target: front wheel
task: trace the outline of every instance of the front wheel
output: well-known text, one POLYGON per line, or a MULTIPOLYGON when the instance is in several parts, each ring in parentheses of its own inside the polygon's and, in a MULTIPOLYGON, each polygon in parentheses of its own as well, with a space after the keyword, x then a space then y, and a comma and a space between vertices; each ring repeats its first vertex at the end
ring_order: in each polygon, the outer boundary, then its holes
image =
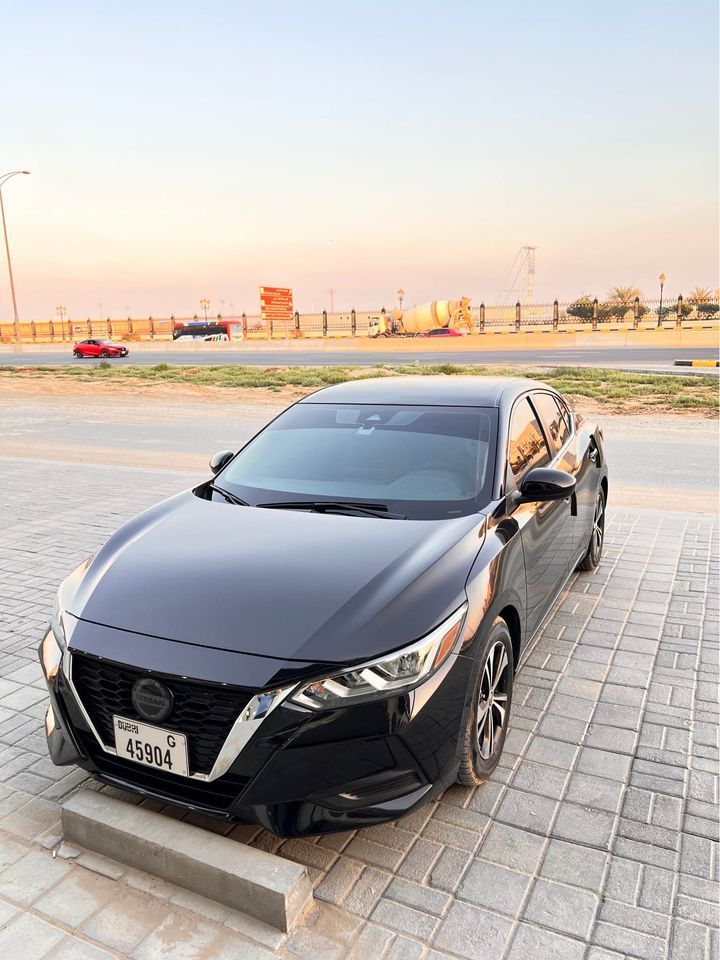
POLYGON ((77 350, 73 351, 75 358, 80 359, 82 359, 83 355, 83 354, 80 350, 77 350))
POLYGON ((578 565, 578 570, 589 571, 596 569, 600 562, 604 543, 605 521, 605 496, 602 487, 598 492, 589 544, 586 553, 578 565))
POLYGON ((468 717, 458 778, 459 783, 468 786, 478 785, 488 778, 499 762, 503 749, 511 707, 514 667, 512 642, 508 626, 502 618, 496 618, 478 659, 480 667, 473 691, 468 717))

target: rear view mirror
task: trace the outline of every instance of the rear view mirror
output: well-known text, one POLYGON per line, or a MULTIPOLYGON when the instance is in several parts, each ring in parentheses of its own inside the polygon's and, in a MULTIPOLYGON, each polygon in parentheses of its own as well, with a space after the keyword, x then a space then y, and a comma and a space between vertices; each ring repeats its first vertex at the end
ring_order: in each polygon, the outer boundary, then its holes
POLYGON ((234 457, 234 451, 225 450, 217 453, 212 456, 209 461, 209 465, 212 472, 215 475, 220 472, 227 463, 234 457))
POLYGON ((540 502, 567 499, 573 493, 576 483, 575 478, 567 472, 548 468, 537 467, 531 470, 522 481, 519 492, 515 494, 514 500, 519 503, 540 502))

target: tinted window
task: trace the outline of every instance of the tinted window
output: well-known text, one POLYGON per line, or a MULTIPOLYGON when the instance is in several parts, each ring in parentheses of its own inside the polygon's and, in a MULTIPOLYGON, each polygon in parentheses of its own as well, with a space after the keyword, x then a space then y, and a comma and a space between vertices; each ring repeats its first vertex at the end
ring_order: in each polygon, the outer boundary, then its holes
POLYGON ((565 411, 561 408, 553 395, 546 393, 537 393, 532 395, 533 404, 546 429, 546 433, 555 452, 563 447, 569 436, 569 431, 565 411))
POLYGON ((571 435, 573 431, 572 420, 572 415, 566 403, 561 398, 555 397, 559 407, 569 435, 571 435))
POLYGON ((390 510, 413 519, 438 519, 471 513, 486 505, 491 497, 497 426, 497 410, 481 408, 301 403, 289 409, 244 448, 219 477, 219 482, 252 504, 303 499, 353 500, 387 504, 390 510))
POLYGON ((530 469, 548 464, 550 460, 549 452, 539 423, 527 397, 516 404, 512 417, 510 436, 509 455, 509 463, 516 480, 519 481, 530 469))

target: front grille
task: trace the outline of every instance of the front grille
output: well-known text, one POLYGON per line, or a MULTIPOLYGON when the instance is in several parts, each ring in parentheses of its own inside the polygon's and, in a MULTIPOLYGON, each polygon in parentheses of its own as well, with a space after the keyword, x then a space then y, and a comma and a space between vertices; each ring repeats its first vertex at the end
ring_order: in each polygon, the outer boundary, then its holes
POLYGON ((74 652, 72 662, 72 679, 81 701, 106 746, 115 746, 113 714, 147 723, 135 710, 131 698, 132 687, 137 680, 150 675, 158 677, 173 693, 174 703, 170 716, 160 724, 161 728, 184 734, 188 739, 189 768, 191 773, 209 773, 233 724, 252 696, 251 691, 177 679, 142 671, 74 652))
POLYGON ((182 803, 220 814, 227 810, 247 785, 249 778, 229 773, 211 782, 190 779, 153 769, 104 752, 93 735, 82 731, 77 731, 81 747, 97 769, 97 774, 107 781, 123 787, 136 788, 166 800, 170 803, 182 803))

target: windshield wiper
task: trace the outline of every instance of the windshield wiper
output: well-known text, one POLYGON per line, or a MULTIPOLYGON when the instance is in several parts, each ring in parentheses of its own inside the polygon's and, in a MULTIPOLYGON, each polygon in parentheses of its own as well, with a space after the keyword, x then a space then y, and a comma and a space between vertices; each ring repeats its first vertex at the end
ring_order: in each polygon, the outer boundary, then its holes
POLYGON ((346 501, 309 501, 268 502, 256 504, 257 506, 272 509, 295 509, 323 513, 353 513, 385 519, 406 519, 406 515, 390 512, 386 504, 370 503, 361 503, 346 501))
POLYGON ((211 481, 205 484, 205 490, 211 490, 218 493, 226 499, 227 501, 236 505, 245 506, 251 506, 248 502, 236 496, 220 486, 215 484, 211 481))

